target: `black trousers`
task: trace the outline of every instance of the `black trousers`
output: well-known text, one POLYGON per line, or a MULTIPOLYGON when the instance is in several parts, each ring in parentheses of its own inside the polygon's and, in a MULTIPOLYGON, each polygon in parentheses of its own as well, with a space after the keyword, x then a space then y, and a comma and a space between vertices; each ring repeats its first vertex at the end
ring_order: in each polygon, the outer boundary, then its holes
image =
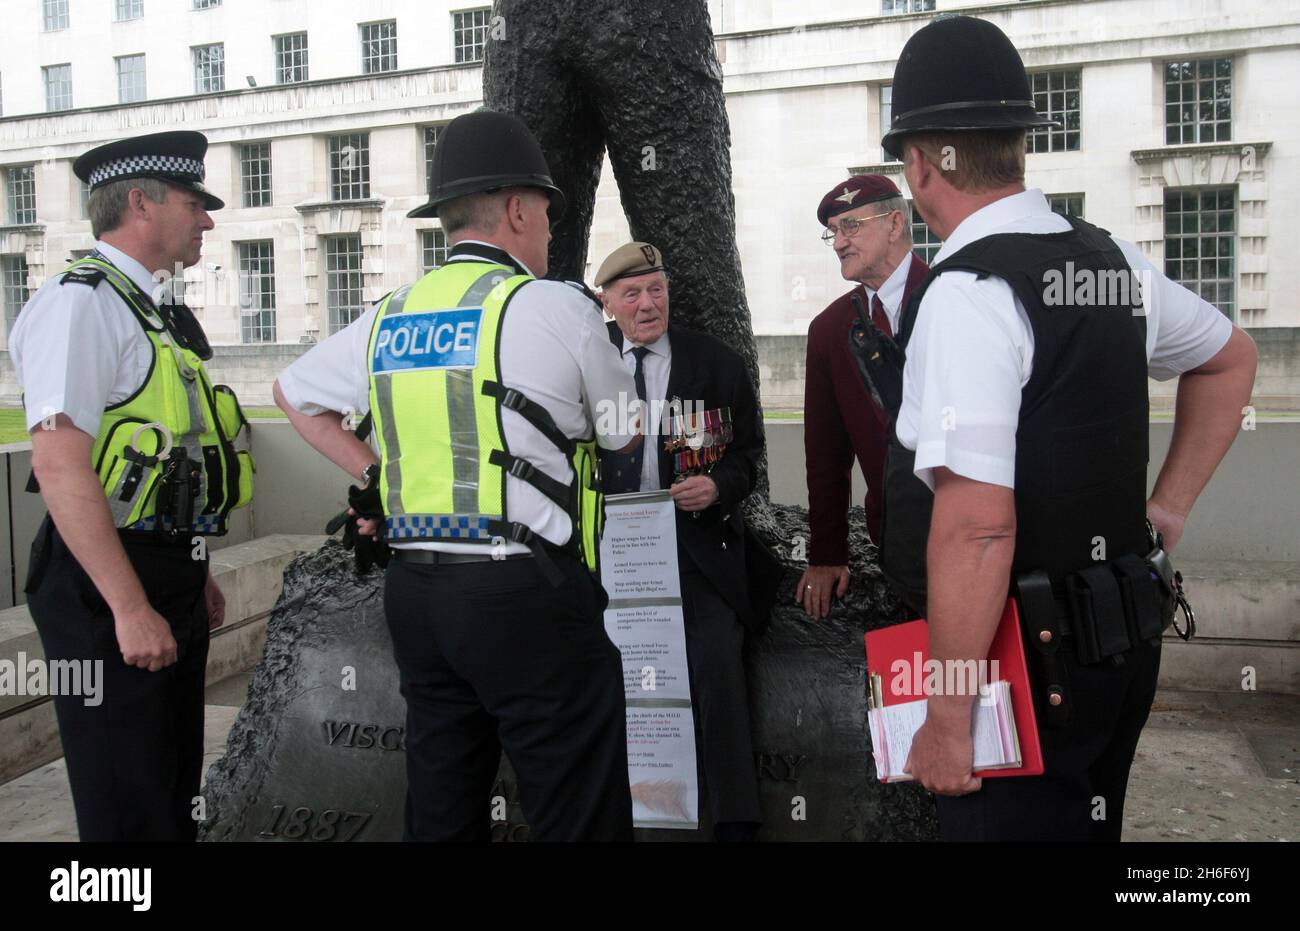
POLYGON ((489 840, 491 821, 490 795, 503 746, 517 775, 521 806, 535 840, 632 840, 631 801, 628 782, 623 672, 619 652, 606 635, 602 615, 604 598, 592 575, 572 556, 555 557, 567 580, 560 588, 549 585, 532 558, 433 566, 394 560, 387 569, 384 605, 407 709, 407 796, 405 834, 407 840, 489 840))
POLYGON ((698 759, 713 824, 733 822, 761 822, 756 768, 754 761, 743 656, 744 629, 733 610, 684 553, 680 557, 685 635, 692 692, 698 759))
POLYGON ((194 841, 197 829, 193 806, 199 793, 203 751, 204 689, 209 637, 204 591, 208 570, 207 559, 194 560, 188 536, 177 545, 122 537, 126 551, 154 609, 169 622, 177 645, 177 663, 155 673, 124 664, 117 640, 112 613, 47 516, 33 544, 28 583, 29 607, 48 660, 101 661, 100 704, 88 707, 83 696, 55 696, 54 702, 81 841, 194 841))
POLYGON ((1059 654, 1065 657, 1067 684, 1073 703, 1071 719, 1065 727, 1049 726, 1039 713, 1039 731, 1044 753, 1044 776, 985 779, 980 791, 964 797, 937 797, 941 837, 945 840, 990 841, 1048 840, 1075 841, 1120 841, 1128 773, 1156 691, 1161 644, 1142 643, 1124 656, 1125 662, 1117 667, 1108 661, 1086 666, 1079 662, 1068 638, 1059 654))

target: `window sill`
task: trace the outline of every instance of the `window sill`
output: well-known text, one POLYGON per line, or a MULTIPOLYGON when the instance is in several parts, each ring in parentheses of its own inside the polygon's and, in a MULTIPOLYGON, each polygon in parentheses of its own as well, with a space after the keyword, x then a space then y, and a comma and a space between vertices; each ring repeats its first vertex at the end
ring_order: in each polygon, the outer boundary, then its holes
POLYGON ((1131 151, 1131 157, 1136 163, 1142 164, 1176 158, 1203 156, 1207 157, 1221 155, 1243 155, 1247 149, 1253 150, 1255 157, 1263 157, 1271 148, 1272 142, 1219 142, 1215 143, 1185 144, 1171 145, 1156 148, 1131 151))
POLYGON ((892 175, 901 175, 903 170, 903 165, 901 161, 893 161, 889 162, 854 167, 850 167, 847 172, 851 175, 869 174, 892 175))
POLYGON ((385 200, 377 198, 347 200, 314 202, 295 205, 295 209, 303 215, 339 209, 369 209, 378 210, 384 208, 385 200))
POLYGON ((0 225, 0 235, 16 233, 43 233, 45 229, 45 225, 40 223, 31 223, 29 224, 8 224, 0 225))

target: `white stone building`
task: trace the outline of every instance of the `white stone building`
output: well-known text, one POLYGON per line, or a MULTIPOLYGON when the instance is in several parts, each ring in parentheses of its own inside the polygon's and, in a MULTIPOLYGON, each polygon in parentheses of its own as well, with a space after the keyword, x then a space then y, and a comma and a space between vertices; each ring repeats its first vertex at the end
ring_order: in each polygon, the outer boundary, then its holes
MULTIPOLYGON (((866 167, 902 178, 880 148, 896 56, 908 37, 938 13, 960 10, 993 20, 1014 40, 1031 71, 1039 108, 1063 120, 1067 130, 1034 136, 1027 181, 1117 235, 1128 237, 1243 325, 1274 331, 1276 366, 1265 359, 1260 391, 1294 395, 1296 331, 1300 318, 1300 105, 1292 88, 1300 74, 1300 7, 1284 3, 1242 8, 1222 0, 1041 0, 975 4, 958 0, 709 0, 730 114, 738 241, 764 370, 764 396, 779 403, 801 394, 802 337, 811 318, 846 287, 813 215, 819 196, 845 174, 866 167)), ((6 320, 12 321, 27 294, 92 243, 80 184, 70 172, 73 158, 95 144, 133 133, 192 127, 209 135, 208 185, 227 201, 186 293, 215 344, 259 346, 236 356, 267 361, 269 376, 301 343, 330 333, 371 301, 439 260, 437 221, 407 221, 405 212, 424 200, 426 147, 440 124, 481 104, 481 50, 485 41, 509 41, 509 23, 495 21, 487 4, 377 0, 362 7, 331 0, 1 0, 6 26, 0 34, 0 280, 6 320)), ((600 188, 589 254, 593 264, 628 235, 609 170, 600 188)), ((0 395, 14 398, 11 373, 0 395)), ((918 224, 918 246, 932 240, 918 224)))

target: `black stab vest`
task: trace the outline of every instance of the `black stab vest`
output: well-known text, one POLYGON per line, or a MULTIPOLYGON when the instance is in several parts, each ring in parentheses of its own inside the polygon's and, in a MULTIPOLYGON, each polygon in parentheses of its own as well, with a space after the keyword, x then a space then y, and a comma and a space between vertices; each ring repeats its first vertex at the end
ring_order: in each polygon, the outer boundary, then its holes
MULTIPOLYGON (((1071 231, 1051 234, 998 234, 975 241, 931 269, 929 276, 911 297, 900 322, 899 344, 906 350, 923 296, 938 275, 956 269, 1001 278, 1010 285, 1028 315, 1034 340, 1031 376, 1022 391, 1016 438, 1015 499, 1017 529, 1012 573, 1041 568, 1057 586, 1073 571, 1095 565, 1100 537, 1106 559, 1147 552, 1145 513, 1148 449, 1146 322, 1140 290, 1122 253, 1104 230, 1070 216, 1071 231), (1097 283, 1090 296, 1077 284, 1085 279, 1097 283)), ((913 473, 914 453, 901 445, 892 427, 885 467, 885 496, 881 556, 882 570, 913 609, 925 613, 926 551, 934 495, 913 473)), ((954 429, 963 430, 959 398, 954 429)))

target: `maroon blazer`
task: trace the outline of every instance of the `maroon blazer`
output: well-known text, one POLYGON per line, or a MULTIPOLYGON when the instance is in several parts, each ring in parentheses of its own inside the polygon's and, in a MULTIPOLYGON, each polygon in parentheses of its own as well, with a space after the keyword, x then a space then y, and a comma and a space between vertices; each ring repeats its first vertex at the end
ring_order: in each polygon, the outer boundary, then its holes
MULTIPOLYGON (((850 502, 852 461, 856 457, 868 486, 864 507, 871 540, 879 544, 883 486, 883 467, 888 438, 886 416, 874 402, 849 350, 849 332, 856 315, 850 296, 856 290, 866 302, 866 290, 861 284, 833 302, 811 322, 808 333, 805 378, 804 438, 811 535, 808 559, 810 565, 848 565, 848 510, 850 502)), ((914 252, 904 291, 903 306, 928 273, 928 266, 914 252)))

